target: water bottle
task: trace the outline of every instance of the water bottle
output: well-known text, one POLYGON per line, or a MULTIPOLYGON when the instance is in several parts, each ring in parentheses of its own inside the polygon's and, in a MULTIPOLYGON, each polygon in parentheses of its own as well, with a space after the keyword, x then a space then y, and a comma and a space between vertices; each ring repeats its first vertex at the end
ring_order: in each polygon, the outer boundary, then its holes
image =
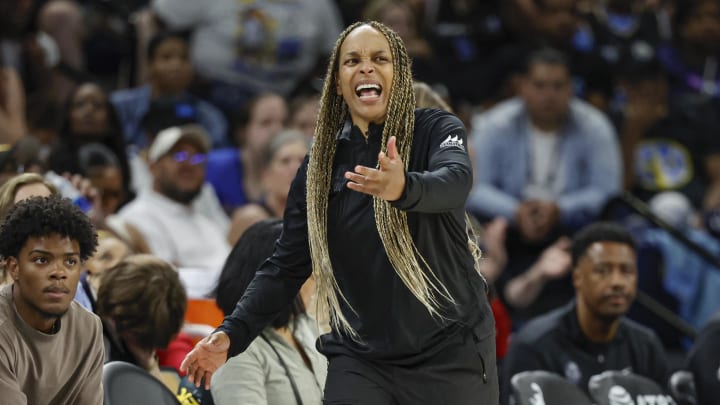
POLYGON ((52 171, 47 171, 44 176, 45 180, 54 185, 62 197, 68 198, 87 215, 91 214, 93 207, 92 202, 82 195, 78 189, 74 186, 70 180, 52 171))

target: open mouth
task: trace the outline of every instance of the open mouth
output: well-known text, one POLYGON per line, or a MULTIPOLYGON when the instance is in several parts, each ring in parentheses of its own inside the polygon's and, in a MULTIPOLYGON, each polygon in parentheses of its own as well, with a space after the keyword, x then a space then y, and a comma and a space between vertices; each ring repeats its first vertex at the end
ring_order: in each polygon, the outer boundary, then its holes
POLYGON ((371 83, 365 83, 357 86, 355 90, 357 95, 361 100, 365 100, 370 101, 379 98, 382 92, 382 88, 379 84, 371 83))

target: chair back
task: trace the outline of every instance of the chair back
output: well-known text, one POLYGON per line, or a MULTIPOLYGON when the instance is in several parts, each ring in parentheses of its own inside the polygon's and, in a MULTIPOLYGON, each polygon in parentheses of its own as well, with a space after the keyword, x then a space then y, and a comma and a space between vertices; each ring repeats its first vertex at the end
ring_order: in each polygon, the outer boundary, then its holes
POLYGON ((651 379, 625 371, 607 371, 591 377, 589 381, 589 391, 593 400, 598 405, 642 405, 646 404, 661 405, 677 405, 673 398, 667 394, 663 388, 651 379))
POLYGON ((159 380, 142 369, 130 363, 116 361, 105 364, 103 368, 104 405, 180 405, 175 395, 159 380))
POLYGON ((574 384, 559 375, 546 371, 539 370, 535 371, 525 371, 514 375, 511 380, 512 390, 512 398, 516 405, 593 405, 588 397, 574 384))

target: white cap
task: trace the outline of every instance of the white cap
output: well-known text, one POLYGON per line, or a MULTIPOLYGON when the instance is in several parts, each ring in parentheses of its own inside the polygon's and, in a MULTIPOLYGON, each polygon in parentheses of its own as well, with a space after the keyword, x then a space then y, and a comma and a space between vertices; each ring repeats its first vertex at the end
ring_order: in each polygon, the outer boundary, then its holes
POLYGON ((649 202, 650 210, 661 219, 674 227, 680 229, 684 229, 690 224, 693 214, 693 209, 692 204, 686 196, 678 192, 672 191, 666 191, 655 195, 649 202))
POLYGON ((192 142, 204 152, 210 151, 210 141, 206 131, 201 126, 194 124, 172 127, 160 131, 151 145, 148 152, 148 159, 150 163, 154 163, 159 159, 167 154, 180 140, 186 140, 192 142))

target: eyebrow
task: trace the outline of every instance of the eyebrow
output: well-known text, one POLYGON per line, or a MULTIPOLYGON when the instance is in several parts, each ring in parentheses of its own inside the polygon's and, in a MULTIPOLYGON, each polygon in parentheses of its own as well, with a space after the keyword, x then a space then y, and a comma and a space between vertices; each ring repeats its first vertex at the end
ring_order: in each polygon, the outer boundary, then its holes
MULTIPOLYGON (((383 49, 379 49, 371 52, 371 55, 375 55, 389 53, 388 51, 383 49)), ((344 56, 354 56, 352 57, 360 56, 360 53, 357 51, 349 51, 345 53, 344 56)))
MULTIPOLYGON (((32 249, 28 254, 28 255, 37 254, 41 254, 45 255, 54 256, 54 254, 48 251, 43 250, 39 249, 32 249)), ((67 252, 60 254, 63 256, 79 256, 79 252, 67 252)))

